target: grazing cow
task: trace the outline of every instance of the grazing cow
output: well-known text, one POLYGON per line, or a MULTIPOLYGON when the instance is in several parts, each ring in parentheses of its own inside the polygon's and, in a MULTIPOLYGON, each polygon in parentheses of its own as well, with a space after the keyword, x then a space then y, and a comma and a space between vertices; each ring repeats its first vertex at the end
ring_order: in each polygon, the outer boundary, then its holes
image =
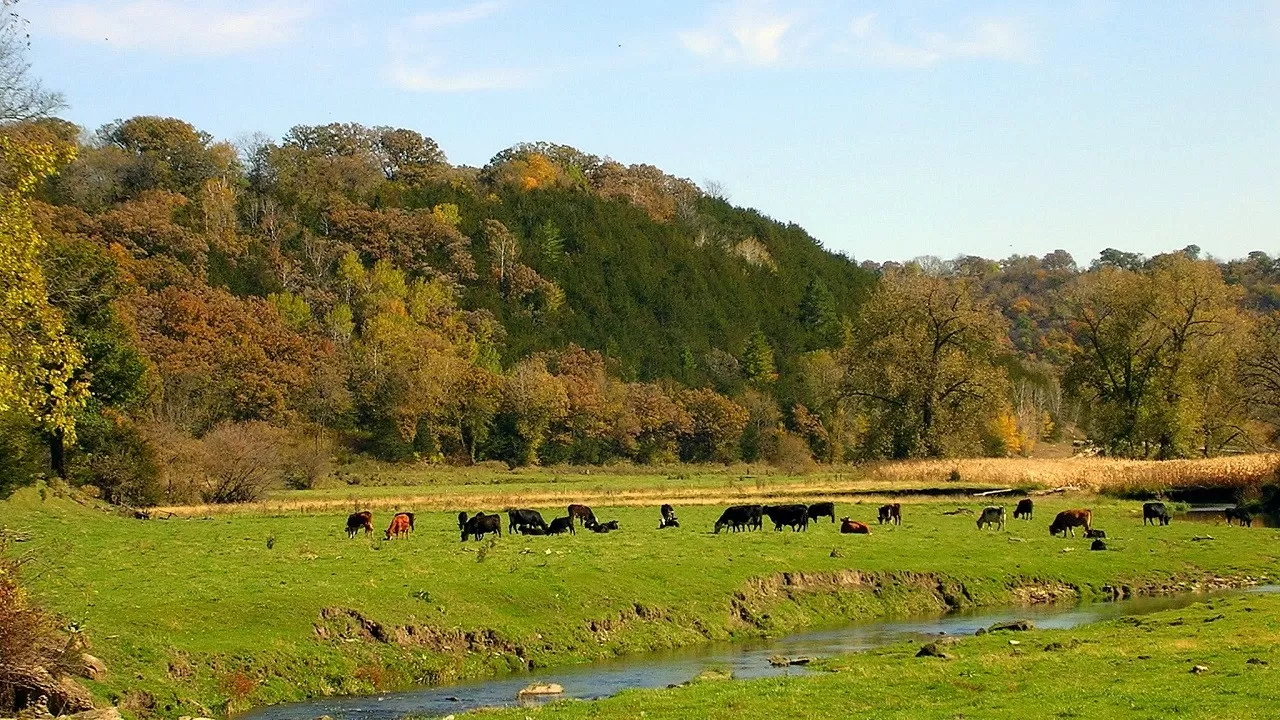
POLYGON ((1024 498, 1019 501, 1013 513, 1014 519, 1020 519, 1031 520, 1033 517, 1034 504, 1030 498, 1024 498))
POLYGON ((901 511, 899 503, 885 504, 879 508, 878 513, 877 522, 881 524, 888 523, 892 523, 901 524, 901 511))
POLYGON ((815 522, 821 517, 830 517, 834 524, 836 521, 836 516, 835 507, 833 502, 820 502, 812 504, 808 507, 808 517, 815 522))
POLYGON ((1144 526, 1149 522, 1154 526, 1157 522, 1161 525, 1168 525, 1170 521, 1170 514, 1163 502, 1148 502, 1143 504, 1143 512, 1144 526))
POLYGON ((1085 531, 1085 537, 1092 539, 1102 539, 1106 538, 1106 534, 1104 530, 1096 528, 1090 528, 1085 531))
POLYGON ((393 537, 407 536, 410 531, 410 520, 408 515, 404 513, 397 513, 388 528, 385 532, 385 539, 389 540, 393 537))
POLYGON ((407 516, 409 524, 409 528, 411 532, 415 530, 415 513, 411 512, 404 512, 403 514, 407 516))
POLYGON ((845 534, 870 534, 870 529, 868 525, 858 521, 854 521, 847 517, 841 519, 840 533, 845 534))
POLYGON ((1225 511, 1226 524, 1230 526, 1235 519, 1241 527, 1251 526, 1254 517, 1247 510, 1237 507, 1233 508, 1227 508, 1225 511))
POLYGON ((784 525, 789 525, 794 531, 807 530, 808 520, 808 507, 803 504, 788 504, 786 505, 767 505, 762 507, 762 514, 768 517, 775 525, 775 531, 781 531, 784 525))
POLYGON ((662 529, 674 527, 679 527, 678 521, 674 512, 674 508, 669 504, 663 504, 660 509, 661 517, 660 524, 657 529, 662 529))
POLYGON ((350 514, 347 519, 346 524, 346 529, 349 539, 354 538, 362 528, 367 536, 373 532, 372 517, 372 513, 368 511, 363 511, 350 514))
POLYGON ((593 512, 588 506, 581 504, 571 504, 567 506, 568 518, 579 520, 585 526, 595 522, 596 520, 593 512))
POLYGON ((460 541, 465 542, 469 535, 472 539, 480 541, 486 533, 494 533, 501 537, 501 514, 486 514, 479 511, 476 515, 467 520, 462 529, 460 541))
POLYGON ((1005 510, 1003 506, 989 506, 983 509, 977 521, 977 526, 979 530, 984 529, 984 527, 997 526, 999 530, 1004 530, 1005 526, 1006 518, 1005 510))
POLYGON ((508 517, 510 522, 509 527, 509 532, 514 533, 518 531, 518 528, 528 525, 536 526, 545 531, 548 527, 538 511, 529 509, 513 509, 507 511, 508 517))
POLYGON ((1064 510, 1058 514, 1049 528, 1051 535, 1055 535, 1060 532, 1066 537, 1068 532, 1074 537, 1074 527, 1083 526, 1086 532, 1090 530, 1092 515, 1091 510, 1085 509, 1064 510))
POLYGON ((761 524, 762 505, 739 505, 727 508, 716 522, 713 531, 718 534, 723 528, 727 527, 734 531, 745 529, 759 529, 761 524))
POLYGON ((555 535, 564 533, 575 534, 574 523, 575 525, 573 516, 565 516, 567 517, 554 518, 551 522, 546 532, 550 535, 555 535))

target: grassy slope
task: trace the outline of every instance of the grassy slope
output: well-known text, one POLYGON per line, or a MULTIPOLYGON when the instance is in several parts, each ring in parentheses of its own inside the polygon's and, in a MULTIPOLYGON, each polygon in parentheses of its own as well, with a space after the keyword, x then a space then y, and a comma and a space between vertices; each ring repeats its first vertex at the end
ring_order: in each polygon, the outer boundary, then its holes
MULTIPOLYGON (((129 688, 148 691, 163 715, 194 709, 221 710, 230 696, 234 708, 314 694, 363 691, 523 666, 516 654, 542 665, 759 632, 783 632, 825 620, 941 607, 944 594, 951 602, 989 604, 1013 600, 1017 585, 1063 582, 1094 594, 1106 583, 1155 586, 1208 573, 1260 576, 1273 569, 1280 551, 1275 530, 1211 528, 1218 541, 1191 542, 1203 525, 1142 528, 1137 504, 1094 499, 1095 524, 1108 530, 1115 552, 1088 553, 1086 541, 1050 538, 1045 528, 1054 510, 1081 503, 1081 499, 1042 500, 1034 523, 1012 522, 1008 533, 977 532, 970 516, 945 516, 955 501, 909 505, 902 528, 877 528, 867 537, 840 536, 829 522, 802 533, 709 534, 717 507, 682 507, 683 529, 658 532, 656 508, 596 508, 602 519, 618 518, 624 530, 616 535, 501 539, 478 564, 476 543, 459 544, 452 513, 421 513, 416 534, 409 541, 346 540, 342 514, 250 515, 140 522, 25 492, 0 505, 0 526, 31 532, 33 540, 11 548, 34 554, 29 584, 48 606, 82 622, 113 673, 95 689, 105 696, 123 696, 129 688), (368 641, 318 640, 315 631, 322 607, 350 607, 386 625, 422 626, 447 635, 425 647, 406 648, 368 641), (885 582, 879 594, 826 582, 851 568, 881 576, 844 581, 885 582), (816 591, 748 581, 786 571, 814 573, 805 581, 816 591), (447 630, 494 630, 492 639, 448 637, 447 630), (941 595, 933 575, 949 580, 941 595)), ((871 521, 874 506, 842 506, 838 512, 871 521)))
POLYGON ((823 667, 833 671, 807 676, 736 682, 702 682, 672 690, 627 692, 604 701, 560 703, 543 708, 477 713, 479 717, 548 720, 605 717, 617 720, 643 717, 647 720, 756 717, 815 718, 852 717, 901 718, 1169 718, 1271 717, 1280 698, 1280 595, 1255 595, 1213 599, 1184 609, 1101 623, 1071 630, 987 634, 945 648, 952 660, 913 657, 921 642, 906 643, 858 655, 825 660, 823 667), (1206 674, 1191 674, 1196 664, 1210 668, 1206 674))

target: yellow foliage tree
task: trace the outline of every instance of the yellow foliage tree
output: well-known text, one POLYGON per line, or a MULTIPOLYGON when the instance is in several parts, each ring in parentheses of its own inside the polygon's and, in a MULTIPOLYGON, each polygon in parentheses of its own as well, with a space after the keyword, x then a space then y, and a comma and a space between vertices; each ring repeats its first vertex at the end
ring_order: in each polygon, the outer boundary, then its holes
POLYGON ((39 182, 74 157, 74 148, 57 142, 0 136, 0 161, 3 165, 0 181, 0 412, 16 408, 34 418, 47 432, 73 443, 75 430, 75 412, 83 406, 87 397, 87 385, 75 377, 84 360, 74 342, 65 334, 61 316, 48 302, 45 280, 38 260, 44 244, 34 226, 31 213, 31 194, 39 182))

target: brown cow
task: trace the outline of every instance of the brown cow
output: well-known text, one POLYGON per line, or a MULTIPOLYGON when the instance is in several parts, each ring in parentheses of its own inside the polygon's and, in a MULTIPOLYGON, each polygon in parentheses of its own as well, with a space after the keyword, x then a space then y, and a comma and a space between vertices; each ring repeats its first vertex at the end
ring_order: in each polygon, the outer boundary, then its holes
POLYGON ((362 528, 366 535, 371 534, 373 530, 372 519, 372 513, 368 511, 362 511, 349 515, 346 523, 346 529, 349 539, 355 537, 362 528))
POLYGON ((570 504, 567 508, 567 515, 571 522, 575 519, 581 521, 582 526, 589 526, 596 523, 596 519, 592 510, 587 506, 583 504, 570 504))
POLYGON ((1065 538, 1068 532, 1074 537, 1074 527, 1083 526, 1087 533, 1091 528, 1092 512, 1088 509, 1074 509, 1062 511, 1058 514, 1049 529, 1052 536, 1061 532, 1065 538))
POLYGON ((385 539, 389 540, 393 537, 407 536, 411 529, 410 516, 406 513, 399 513, 394 516, 392 521, 385 533, 385 539))
POLYGON ((901 512, 899 503, 885 504, 879 508, 878 515, 878 523, 895 523, 901 526, 901 512))
POLYGON ((840 532, 843 534, 870 534, 870 527, 860 521, 854 521, 847 517, 841 518, 841 525, 840 532))

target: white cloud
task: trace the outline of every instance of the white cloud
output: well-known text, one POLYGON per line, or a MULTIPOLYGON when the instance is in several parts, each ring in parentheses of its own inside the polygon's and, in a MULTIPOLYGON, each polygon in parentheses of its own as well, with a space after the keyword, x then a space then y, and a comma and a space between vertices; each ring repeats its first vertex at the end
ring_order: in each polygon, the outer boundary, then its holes
POLYGON ((482 90, 507 89, 523 86, 529 82, 529 76, 526 72, 502 70, 470 71, 455 73, 442 73, 430 68, 398 65, 389 70, 389 78, 392 84, 402 89, 420 92, 462 92, 482 90))
POLYGON ((305 6, 288 2, 249 4, 210 0, 110 0, 99 2, 80 2, 32 7, 33 18, 51 33, 86 41, 104 42, 118 49, 155 51, 176 55, 226 55, 291 42, 298 34, 300 24, 310 15, 305 6))
POLYGON ((424 12, 411 17, 410 24, 415 28, 421 31, 432 31, 447 27, 471 23, 491 16, 503 9, 505 3, 498 0, 484 0, 475 3, 446 10, 437 10, 424 12))
POLYGON ((918 33, 911 42, 900 41, 876 22, 876 15, 872 13, 856 19, 850 25, 850 31, 855 40, 854 53, 865 62, 880 65, 925 68, 950 60, 986 58, 1008 61, 1027 61, 1031 54, 1031 42, 1022 26, 1012 20, 990 19, 975 23, 967 33, 959 36, 941 32, 918 33))
POLYGON ((724 62, 758 65, 773 65, 784 61, 786 35, 795 25, 795 19, 775 12, 767 2, 746 0, 718 7, 707 25, 699 29, 679 32, 679 38, 686 49, 698 55, 715 58, 724 62))

